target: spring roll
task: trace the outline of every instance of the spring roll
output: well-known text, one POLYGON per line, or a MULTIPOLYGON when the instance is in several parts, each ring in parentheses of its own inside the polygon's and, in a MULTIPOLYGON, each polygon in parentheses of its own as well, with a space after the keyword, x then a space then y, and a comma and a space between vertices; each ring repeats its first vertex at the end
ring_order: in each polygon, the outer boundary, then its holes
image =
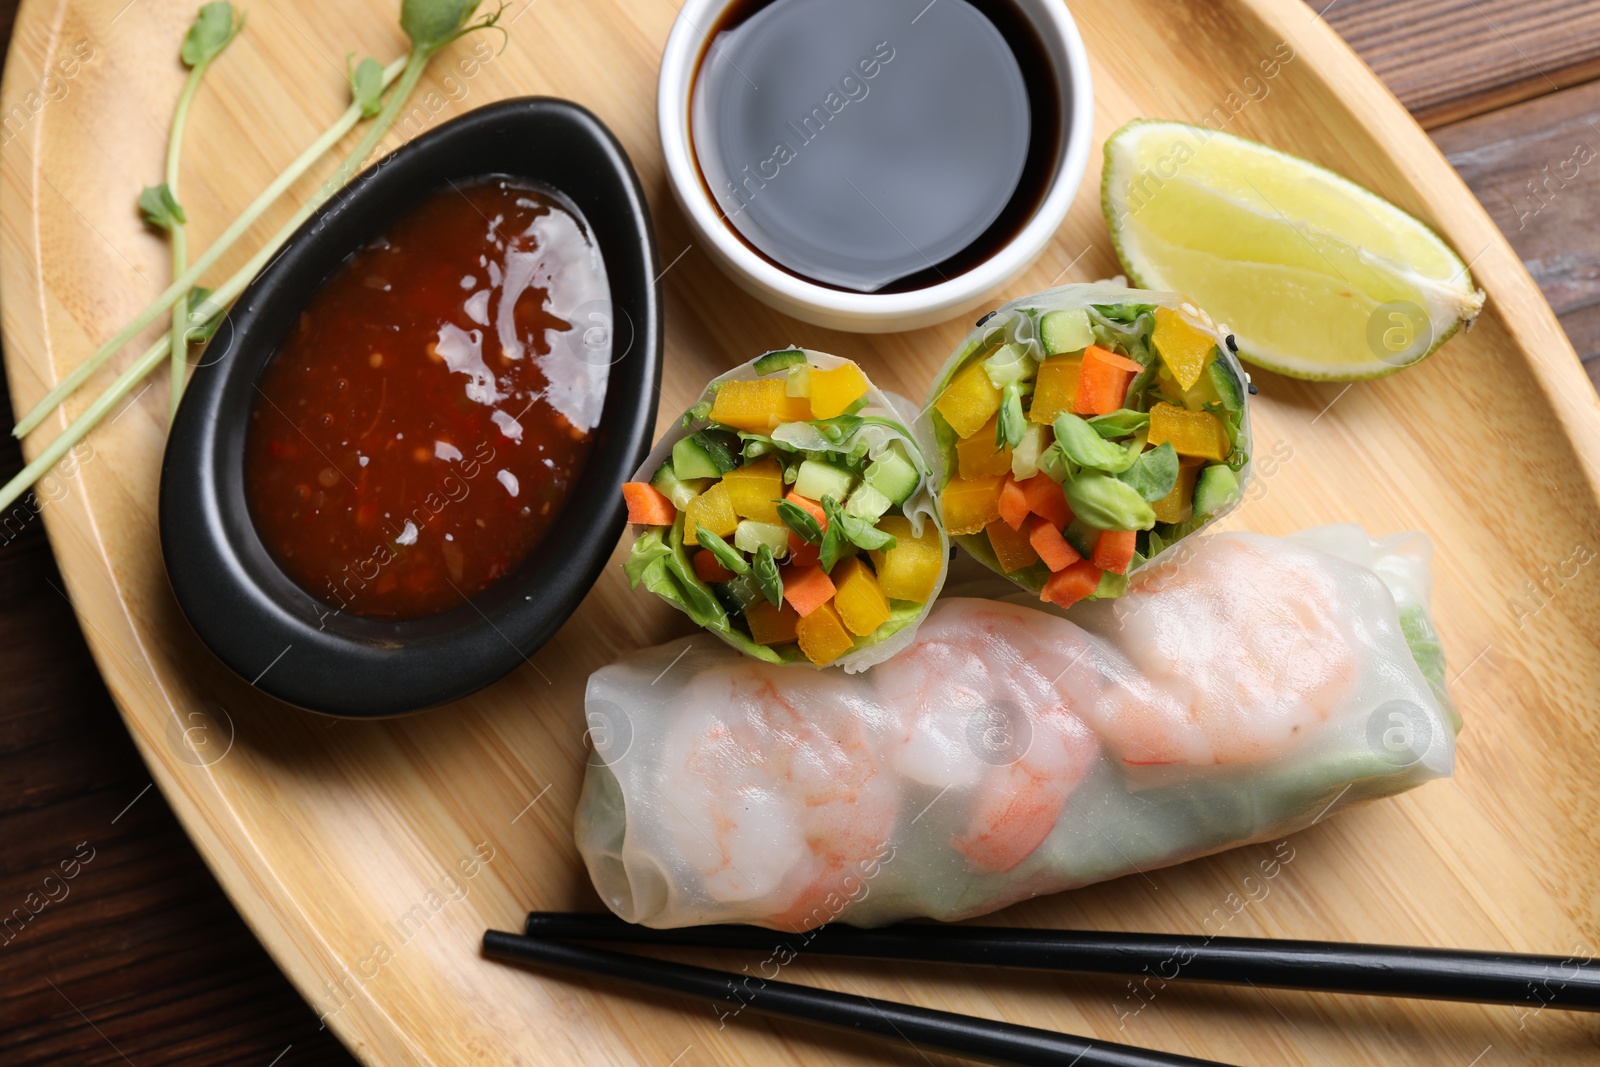
POLYGON ((1458 721, 1445 691, 1443 660, 1429 614, 1428 542, 1414 533, 1374 543, 1357 527, 1331 527, 1284 539, 1229 532, 1189 541, 1161 565, 1140 572, 1121 599, 1085 606, 1072 620, 1027 605, 951 597, 940 602, 903 653, 858 677, 790 671, 742 658, 700 637, 641 651, 592 675, 586 696, 593 751, 576 816, 577 843, 602 900, 621 917, 655 927, 738 922, 796 931, 836 921, 869 926, 916 917, 950 920, 984 914, 1020 900, 1284 836, 1354 804, 1397 793, 1452 772, 1458 721))
POLYGON ((714 380, 624 488, 635 537, 625 567, 632 586, 642 585, 742 652, 770 664, 838 665, 851 673, 866 669, 909 645, 944 582, 950 549, 932 503, 928 462, 888 396, 874 388, 856 363, 827 354, 793 348, 770 352, 714 380))
POLYGON ((948 534, 979 561, 1040 597, 1065 609, 1080 600, 1121 596, 1130 574, 1237 505, 1250 472, 1248 382, 1227 332, 1181 296, 1097 283, 1061 287, 1012 301, 979 322, 937 376, 916 430, 935 466, 941 514, 948 534))

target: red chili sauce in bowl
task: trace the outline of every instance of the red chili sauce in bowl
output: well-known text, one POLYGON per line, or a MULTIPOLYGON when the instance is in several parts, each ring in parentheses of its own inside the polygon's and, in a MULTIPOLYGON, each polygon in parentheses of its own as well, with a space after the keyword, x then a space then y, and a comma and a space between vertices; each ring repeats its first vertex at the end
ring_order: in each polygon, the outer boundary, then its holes
POLYGON ((385 235, 354 253, 319 289, 258 381, 245 454, 245 491, 255 526, 273 560, 304 590, 341 610, 368 617, 416 619, 458 607, 508 574, 532 551, 553 523, 584 464, 603 405, 611 353, 609 288, 600 252, 577 209, 546 190, 496 177, 445 187, 402 216, 385 235))

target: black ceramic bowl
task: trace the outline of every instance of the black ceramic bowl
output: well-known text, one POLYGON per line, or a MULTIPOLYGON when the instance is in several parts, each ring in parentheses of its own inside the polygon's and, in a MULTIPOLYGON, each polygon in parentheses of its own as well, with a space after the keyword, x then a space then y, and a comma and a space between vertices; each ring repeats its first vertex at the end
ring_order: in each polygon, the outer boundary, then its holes
POLYGON ((482 107, 420 137, 357 178, 312 218, 238 300, 193 374, 166 447, 160 493, 160 535, 168 576, 182 610, 202 640, 234 672, 281 700, 315 711, 357 717, 388 716, 437 705, 486 686, 518 666, 560 627, 594 584, 625 523, 619 486, 642 461, 652 441, 662 348, 657 258, 646 202, 625 151, 596 116, 569 101, 524 97, 482 107), (335 612, 295 584, 271 559, 252 522, 244 491, 245 438, 260 376, 316 289, 354 250, 378 236, 403 213, 448 182, 504 173, 548 186, 571 200, 585 217, 605 260, 613 304, 614 346, 603 414, 586 466, 552 528, 516 570, 480 595, 443 614, 412 621, 391 621, 335 612))

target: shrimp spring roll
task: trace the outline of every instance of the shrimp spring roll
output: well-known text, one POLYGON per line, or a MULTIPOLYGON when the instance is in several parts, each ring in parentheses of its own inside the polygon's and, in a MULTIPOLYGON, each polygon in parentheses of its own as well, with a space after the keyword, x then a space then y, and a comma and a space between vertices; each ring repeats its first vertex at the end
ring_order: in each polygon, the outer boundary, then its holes
POLYGON ((793 347, 768 353, 712 381, 700 399, 656 446, 632 482, 623 485, 635 536, 625 569, 635 589, 640 583, 739 650, 767 663, 838 664, 850 673, 866 669, 907 646, 945 581, 949 543, 935 518, 927 461, 888 397, 872 386, 855 362, 793 347))
POLYGON ((935 466, 943 520, 948 534, 985 565, 1063 609, 1082 599, 1113 598, 1123 593, 1130 573, 1232 508, 1240 500, 1249 469, 1248 380, 1233 351, 1231 337, 1181 296, 1099 283, 1060 287, 1010 302, 979 322, 937 376, 917 429, 935 466))
POLYGON ((645 650, 593 674, 586 690, 592 754, 576 818, 577 843, 602 900, 625 919, 657 927, 739 922, 797 931, 836 921, 868 926, 920 916, 948 920, 988 913, 1013 902, 1288 834, 1351 805, 1394 794, 1452 772, 1458 722, 1445 692, 1443 662, 1429 614, 1429 543, 1415 533, 1377 542, 1347 525, 1280 539, 1239 532, 1197 539, 1132 580, 1124 598, 1085 606, 1078 622, 1023 604, 947 597, 925 620, 910 648, 862 675, 798 673, 741 657, 699 637, 645 650))

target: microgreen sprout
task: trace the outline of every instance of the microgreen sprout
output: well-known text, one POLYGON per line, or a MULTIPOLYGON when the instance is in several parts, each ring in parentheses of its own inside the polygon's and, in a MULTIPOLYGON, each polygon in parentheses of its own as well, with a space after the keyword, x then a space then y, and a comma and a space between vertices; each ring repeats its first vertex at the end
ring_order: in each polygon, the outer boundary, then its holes
MULTIPOLYGON (((68 375, 21 419, 12 432, 20 438, 36 427, 99 368, 164 313, 175 307, 174 329, 154 343, 0 491, 0 509, 10 505, 71 448, 170 353, 174 358, 174 376, 178 378, 187 341, 209 339, 225 311, 306 219, 353 176, 391 128, 435 53, 464 35, 481 30, 506 31, 498 24, 506 6, 479 15, 480 0, 402 0, 400 22, 412 45, 407 55, 382 68, 367 58, 348 72, 353 101, 343 114, 257 197, 195 262, 177 275, 169 287, 68 375), (246 264, 211 293, 196 288, 197 281, 314 164, 364 118, 375 118, 365 135, 340 166, 246 264)), ((180 56, 191 69, 185 91, 190 97, 205 67, 237 33, 244 20, 234 21, 230 4, 207 4, 186 36, 180 56)), ((176 154, 182 122, 175 117, 165 190, 140 195, 140 207, 156 207, 168 230, 185 222, 176 191, 176 154)), ((174 385, 175 400, 182 381, 174 385)))
MULTIPOLYGON (((168 146, 164 184, 143 189, 138 202, 148 222, 168 231, 174 277, 182 276, 188 266, 186 217, 178 197, 183 134, 190 105, 211 63, 244 28, 244 15, 236 18, 231 3, 214 2, 203 5, 180 45, 180 59, 190 70, 175 107, 168 146)), ((170 417, 175 417, 184 386, 189 335, 189 298, 183 297, 174 307, 170 334, 171 362, 170 417)))

